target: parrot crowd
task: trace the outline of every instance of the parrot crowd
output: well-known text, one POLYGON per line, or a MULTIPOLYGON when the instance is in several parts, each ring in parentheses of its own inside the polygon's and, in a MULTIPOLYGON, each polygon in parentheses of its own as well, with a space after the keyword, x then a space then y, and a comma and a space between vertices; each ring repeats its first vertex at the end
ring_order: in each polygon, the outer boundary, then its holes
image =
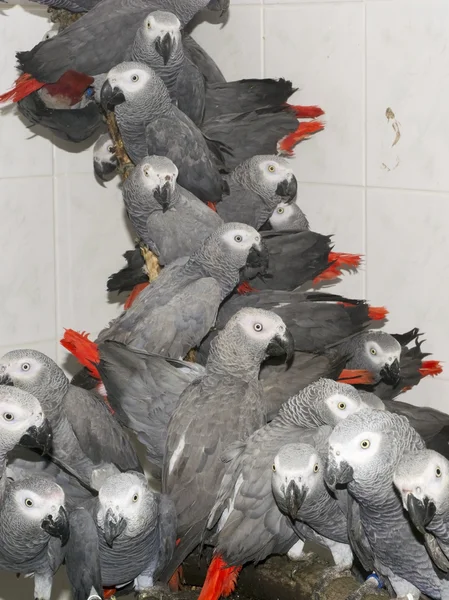
POLYGON ((313 231, 303 211, 291 157, 299 143, 324 129, 322 108, 288 103, 297 88, 285 78, 226 81, 215 62, 185 29, 200 10, 227 12, 230 0, 35 0, 53 9, 73 12, 72 24, 48 34, 32 50, 17 52, 19 75, 12 89, 0 95, 0 103, 13 102, 32 125, 41 124, 55 136, 72 142, 93 141, 93 172, 100 183, 119 177, 126 215, 135 233, 135 246, 124 253, 125 262, 103 283, 109 291, 127 295, 121 315, 103 327, 94 342, 87 333, 66 329, 60 343, 78 359, 80 368, 71 381, 53 359, 35 350, 18 347, 0 358, 0 569, 34 576, 34 600, 50 600, 54 574, 64 565, 74 600, 106 599, 130 589, 141 600, 156 597, 160 589, 180 590, 183 561, 199 547, 210 564, 198 600, 218 600, 233 593, 242 567, 284 553, 301 568, 306 541, 327 548, 336 564, 325 571, 311 599, 317 600, 330 582, 352 572, 361 585, 346 600, 358 600, 382 587, 399 600, 449 600, 449 414, 406 403, 406 392, 443 368, 423 350, 422 332, 416 327, 397 335, 383 330, 388 310, 329 291, 331 285, 360 266, 362 256, 334 251, 333 234, 313 231), (145 462, 138 457, 134 437, 145 448, 145 462))

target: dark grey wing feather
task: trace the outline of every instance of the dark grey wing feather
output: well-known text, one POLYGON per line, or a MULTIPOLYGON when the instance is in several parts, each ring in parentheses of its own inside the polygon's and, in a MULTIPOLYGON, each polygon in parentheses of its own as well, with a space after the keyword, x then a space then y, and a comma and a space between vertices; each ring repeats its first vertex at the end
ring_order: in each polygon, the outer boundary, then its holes
POLYGON ((183 38, 184 51, 189 58, 198 68, 208 83, 216 83, 225 82, 225 79, 222 73, 214 61, 202 47, 189 35, 185 34, 183 38))
POLYGON ((200 128, 204 118, 205 106, 206 83, 204 77, 198 68, 188 58, 184 62, 183 67, 178 76, 176 94, 178 108, 183 112, 200 128))
POLYGON ((229 189, 229 194, 224 195, 222 201, 217 206, 217 211, 220 216, 226 222, 241 222, 259 229, 270 216, 272 212, 264 203, 261 197, 255 193, 243 187, 237 182, 230 177, 226 178, 229 189))
POLYGON ((159 531, 159 556, 158 563, 155 574, 155 580, 167 565, 171 561, 176 544, 176 531, 177 527, 176 520, 176 511, 173 502, 169 496, 162 494, 160 498, 159 511, 159 519, 158 523, 159 531))

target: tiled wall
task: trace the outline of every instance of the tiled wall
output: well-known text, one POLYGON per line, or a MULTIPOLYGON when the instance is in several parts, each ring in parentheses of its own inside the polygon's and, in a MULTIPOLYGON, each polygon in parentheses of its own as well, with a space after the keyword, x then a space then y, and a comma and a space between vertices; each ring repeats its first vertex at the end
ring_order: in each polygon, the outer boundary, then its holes
MULTIPOLYGON (((300 184, 300 202, 316 231, 335 234, 335 250, 363 253, 367 262, 361 273, 344 278, 337 290, 350 296, 366 297, 374 304, 385 304, 390 311, 389 331, 401 332, 418 325, 426 334, 426 347, 442 360, 449 359, 448 325, 449 211, 449 114, 446 106, 449 89, 449 3, 445 0, 375 0, 268 2, 234 0, 225 24, 200 22, 194 34, 217 61, 228 78, 271 76, 291 78, 299 90, 293 100, 305 104, 318 103, 326 110, 326 130, 298 147, 295 163, 300 184), (385 116, 389 107, 397 120, 385 116), (397 128, 401 137, 393 147, 397 128)), ((76 154, 33 134, 7 108, 0 117, 0 296, 3 300, 0 315, 0 353, 17 346, 36 346, 63 361, 64 355, 57 342, 65 326, 97 332, 120 308, 108 298, 105 288, 106 277, 120 265, 120 254, 129 247, 131 238, 125 226, 119 192, 114 184, 101 188, 92 175, 90 149, 76 154)), ((0 17, 0 90, 7 89, 14 78, 14 52, 38 41, 48 28, 44 10, 7 6, 0 17)), ((447 374, 426 382, 406 398, 445 409, 449 395, 449 365, 447 374)))

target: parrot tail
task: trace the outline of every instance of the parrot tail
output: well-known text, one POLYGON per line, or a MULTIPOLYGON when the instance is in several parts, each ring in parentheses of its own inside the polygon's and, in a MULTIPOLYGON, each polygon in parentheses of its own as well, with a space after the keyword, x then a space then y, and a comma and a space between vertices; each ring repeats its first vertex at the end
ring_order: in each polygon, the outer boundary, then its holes
POLYGON ((421 366, 419 369, 419 372, 423 378, 429 376, 435 377, 443 372, 443 368, 439 360, 427 360, 426 361, 422 361, 421 366))
POLYGON ((338 377, 337 381, 348 384, 352 385, 363 384, 373 384, 373 376, 368 370, 343 369, 338 377))
POLYGON ((216 203, 214 202, 207 201, 209 202, 206 203, 209 208, 215 212, 217 212, 216 205, 216 203))
POLYGON ((368 315, 369 319, 374 320, 382 320, 386 318, 386 315, 390 312, 384 307, 372 307, 370 306, 368 310, 368 315))
POLYGON ((115 586, 111 588, 103 588, 103 594, 104 600, 107 600, 115 596, 116 590, 115 586))
POLYGON ((342 253, 334 252, 330 252, 328 256, 328 261, 334 265, 338 267, 342 267, 359 268, 361 261, 361 255, 355 254, 342 253))
POLYGON ((14 87, 9 91, 1 95, 0 96, 0 103, 4 103, 9 101, 18 102, 27 96, 36 91, 42 88, 45 84, 36 80, 30 75, 26 73, 22 73, 16 81, 14 87))
POLYGON ((295 105, 285 104, 292 110, 293 110, 297 118, 310 118, 314 119, 325 114, 321 108, 317 106, 309 106, 295 105))
POLYGON ((126 301, 124 305, 124 310, 128 310, 133 304, 135 300, 142 290, 148 286, 150 282, 148 280, 147 282, 141 283, 136 285, 131 292, 126 301))
POLYGON ((247 282, 242 282, 244 283, 239 284, 236 291, 240 294, 242 295, 250 293, 257 292, 258 290, 254 288, 247 282))
POLYGON ((70 329, 66 329, 63 337, 60 341, 61 345, 74 355, 81 364, 86 367, 91 375, 97 379, 101 379, 98 371, 95 365, 101 362, 97 345, 88 338, 89 334, 85 332, 80 333, 70 329))
POLYGON ((208 569, 205 581, 198 600, 218 600, 221 596, 226 597, 230 595, 235 588, 238 576, 239 573, 242 567, 236 566, 228 567, 223 559, 219 556, 215 556, 212 561, 208 569))
POLYGON ((278 142, 278 152, 281 154, 293 155, 293 150, 296 145, 311 135, 324 129, 324 125, 321 121, 313 121, 300 123, 294 132, 286 136, 278 142))

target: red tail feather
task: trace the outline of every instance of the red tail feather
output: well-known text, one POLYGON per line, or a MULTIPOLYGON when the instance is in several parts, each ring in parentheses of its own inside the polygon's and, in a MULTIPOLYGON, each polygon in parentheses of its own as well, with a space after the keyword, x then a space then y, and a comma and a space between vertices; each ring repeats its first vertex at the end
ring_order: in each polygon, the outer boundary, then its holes
POLYGON ((104 586, 103 591, 103 596, 105 600, 107 600, 114 596, 116 592, 117 591, 115 587, 109 588, 105 588, 104 586))
POLYGON ((128 310, 133 304, 135 300, 143 289, 145 289, 149 284, 149 282, 143 282, 145 283, 138 284, 134 287, 127 299, 124 305, 124 310, 128 310))
POLYGON ((329 263, 333 263, 333 266, 342 267, 346 267, 359 268, 361 260, 361 255, 344 253, 330 252, 328 258, 329 263))
POLYGON ((254 288, 247 282, 242 282, 237 288, 237 292, 242 295, 249 293, 255 292, 259 291, 258 290, 254 288))
POLYGON ((310 118, 314 119, 325 114, 323 110, 319 107, 314 105, 315 106, 309 106, 295 105, 285 104, 294 111, 297 118, 310 118))
POLYGON ((235 588, 238 576, 242 566, 232 567, 228 567, 224 561, 220 556, 215 556, 212 561, 208 569, 207 575, 198 600, 217 600, 222 596, 226 597, 230 595, 235 588))
POLYGON ((323 271, 317 276, 313 280, 313 284, 317 284, 322 281, 326 281, 334 279, 342 275, 341 271, 336 265, 331 265, 323 271))
POLYGON ((208 201, 207 203, 206 203, 209 208, 215 212, 217 212, 216 205, 216 203, 208 201))
POLYGON ((340 374, 337 381, 344 383, 353 385, 360 384, 373 384, 373 377, 371 373, 366 370, 344 369, 340 374))
POLYGON ((60 341, 61 345, 74 355, 81 364, 87 368, 92 376, 100 380, 100 376, 95 364, 100 363, 100 358, 97 345, 88 338, 89 334, 85 332, 80 333, 70 329, 66 329, 63 337, 60 341))
POLYGON ((422 362, 420 367, 419 372, 423 378, 427 376, 431 376, 433 377, 438 375, 443 372, 443 368, 439 360, 427 360, 422 362))
POLYGON ((320 121, 312 121, 299 123, 297 129, 292 133, 286 136, 278 142, 278 152, 290 155, 292 155, 294 147, 299 143, 313 134, 324 129, 324 124, 320 121))
POLYGON ((10 101, 17 102, 21 100, 32 93, 42 88, 45 84, 38 81, 28 74, 24 73, 17 79, 13 88, 9 91, 1 95, 0 96, 0 103, 4 103, 10 101))
POLYGON ((370 306, 368 310, 368 317, 372 320, 384 320, 389 311, 384 307, 372 307, 370 306))

